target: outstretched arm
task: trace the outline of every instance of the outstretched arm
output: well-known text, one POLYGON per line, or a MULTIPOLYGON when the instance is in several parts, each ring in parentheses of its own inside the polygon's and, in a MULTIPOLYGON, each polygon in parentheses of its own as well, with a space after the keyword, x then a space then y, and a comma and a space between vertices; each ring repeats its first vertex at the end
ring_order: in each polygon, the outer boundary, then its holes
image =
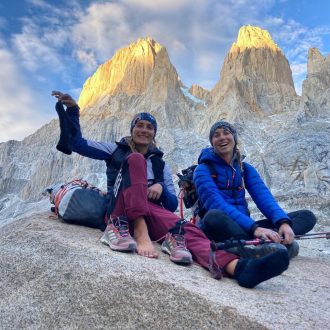
POLYGON ((95 159, 103 160, 107 160, 117 147, 116 143, 111 143, 99 142, 85 139, 82 137, 79 119, 79 107, 75 100, 68 94, 65 94, 59 91, 53 91, 52 95, 59 99, 57 100, 67 106, 66 114, 70 121, 76 132, 73 137, 73 141, 72 150, 84 156, 95 159))

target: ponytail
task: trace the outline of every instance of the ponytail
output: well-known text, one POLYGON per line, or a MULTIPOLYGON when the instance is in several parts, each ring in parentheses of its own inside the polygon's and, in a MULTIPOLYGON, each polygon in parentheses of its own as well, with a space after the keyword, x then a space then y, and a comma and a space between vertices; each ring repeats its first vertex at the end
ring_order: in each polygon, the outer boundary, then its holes
POLYGON ((242 179, 241 184, 242 188, 245 189, 244 172, 244 169, 242 159, 243 161, 244 157, 242 157, 240 152, 237 146, 237 144, 235 147, 236 157, 238 161, 239 166, 241 170, 241 175, 242 179))

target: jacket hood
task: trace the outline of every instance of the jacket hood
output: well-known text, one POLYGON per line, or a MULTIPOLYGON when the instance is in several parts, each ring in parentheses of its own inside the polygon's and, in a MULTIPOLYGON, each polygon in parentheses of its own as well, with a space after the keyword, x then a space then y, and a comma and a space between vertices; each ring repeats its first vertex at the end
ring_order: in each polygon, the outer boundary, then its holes
POLYGON ((215 154, 213 147, 209 147, 202 150, 200 155, 198 159, 198 164, 205 163, 211 163, 209 162, 215 163, 226 164, 226 163, 222 158, 215 154))

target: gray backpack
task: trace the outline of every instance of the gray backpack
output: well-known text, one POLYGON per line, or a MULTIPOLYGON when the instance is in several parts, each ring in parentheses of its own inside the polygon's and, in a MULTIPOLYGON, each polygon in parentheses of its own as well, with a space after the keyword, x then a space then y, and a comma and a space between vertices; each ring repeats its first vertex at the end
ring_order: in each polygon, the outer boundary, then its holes
POLYGON ((104 219, 107 207, 108 201, 107 195, 106 195, 99 189, 91 185, 86 181, 79 179, 61 184, 56 184, 46 188, 45 192, 49 195, 50 201, 55 206, 51 209, 57 216, 67 223, 87 226, 104 230, 106 225, 104 219))

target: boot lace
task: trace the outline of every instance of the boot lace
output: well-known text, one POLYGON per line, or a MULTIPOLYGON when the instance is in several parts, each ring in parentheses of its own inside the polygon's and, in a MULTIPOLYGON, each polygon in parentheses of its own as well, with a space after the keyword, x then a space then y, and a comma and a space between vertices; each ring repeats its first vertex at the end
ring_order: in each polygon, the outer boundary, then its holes
POLYGON ((112 221, 114 225, 117 229, 121 237, 125 237, 130 236, 129 231, 128 221, 127 218, 123 217, 119 217, 112 219, 112 221))
POLYGON ((186 249, 185 239, 183 235, 178 234, 174 234, 173 237, 175 240, 176 244, 176 248, 182 249, 186 249))

